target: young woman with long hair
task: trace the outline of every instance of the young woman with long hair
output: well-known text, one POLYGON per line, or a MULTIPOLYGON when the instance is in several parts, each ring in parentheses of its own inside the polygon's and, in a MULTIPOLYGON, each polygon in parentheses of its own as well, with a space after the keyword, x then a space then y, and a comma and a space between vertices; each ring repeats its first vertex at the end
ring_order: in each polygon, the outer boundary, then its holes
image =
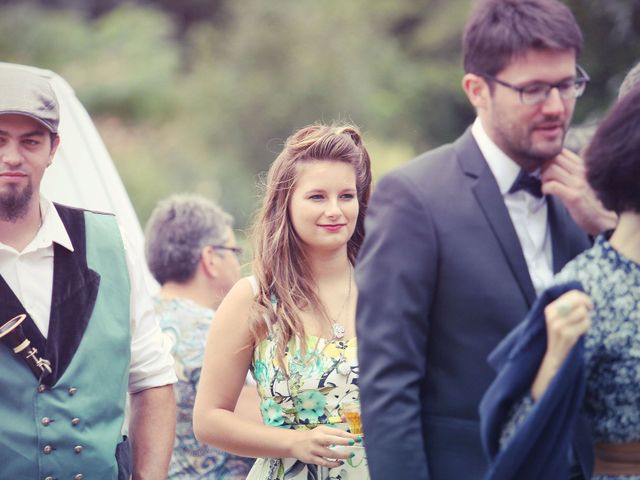
POLYGON ((255 223, 253 275, 237 282, 220 306, 209 334, 200 384, 194 411, 194 430, 200 440, 236 454, 258 457, 248 479, 298 479, 317 478, 368 479, 361 434, 351 433, 342 416, 346 403, 359 400, 355 329, 356 287, 352 268, 364 236, 363 224, 371 187, 371 172, 369 156, 357 128, 347 125, 312 125, 299 130, 288 139, 269 171, 263 203, 255 223), (248 368, 256 380, 261 399, 262 425, 239 418, 233 411, 248 368))

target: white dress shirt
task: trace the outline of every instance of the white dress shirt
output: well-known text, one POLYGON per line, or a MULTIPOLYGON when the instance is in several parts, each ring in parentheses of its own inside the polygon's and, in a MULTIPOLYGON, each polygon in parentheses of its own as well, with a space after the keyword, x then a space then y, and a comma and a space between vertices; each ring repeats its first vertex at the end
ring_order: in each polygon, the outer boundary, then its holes
MULTIPOLYGON (((508 192, 522 169, 496 145, 486 133, 479 118, 476 118, 471 131, 498 185, 521 245, 533 285, 538 295, 550 285, 553 277, 553 266, 551 238, 547 217, 548 215, 546 197, 538 198, 523 189, 513 193, 508 192)), ((539 175, 539 171, 532 174, 539 175)))
MULTIPOLYGON (((20 252, 9 246, 0 242, 0 273, 30 315, 45 339, 48 335, 52 295, 54 260, 54 242, 70 251, 74 251, 74 247, 61 219, 52 202, 41 197, 40 205, 42 217, 42 225, 33 240, 20 252)), ((130 298, 131 344, 131 358, 128 387, 130 394, 149 388, 171 384, 177 381, 168 344, 161 332, 142 273, 133 254, 133 249, 123 234, 125 253, 131 288, 130 298)))

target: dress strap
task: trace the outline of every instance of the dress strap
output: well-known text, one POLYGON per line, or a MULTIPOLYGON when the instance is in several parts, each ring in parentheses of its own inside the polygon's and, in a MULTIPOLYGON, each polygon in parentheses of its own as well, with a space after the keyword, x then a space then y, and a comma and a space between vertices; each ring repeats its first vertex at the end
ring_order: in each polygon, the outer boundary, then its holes
MULTIPOLYGON (((257 280, 255 276, 251 274, 251 276, 246 277, 250 284, 251 285, 254 296, 259 294, 259 288, 257 280)), ((272 293, 270 300, 275 312, 277 305, 277 301, 276 297, 272 293)))
POLYGON ((259 291, 258 286, 257 280, 254 274, 250 276, 246 277, 250 284, 251 285, 254 296, 258 294, 259 291))

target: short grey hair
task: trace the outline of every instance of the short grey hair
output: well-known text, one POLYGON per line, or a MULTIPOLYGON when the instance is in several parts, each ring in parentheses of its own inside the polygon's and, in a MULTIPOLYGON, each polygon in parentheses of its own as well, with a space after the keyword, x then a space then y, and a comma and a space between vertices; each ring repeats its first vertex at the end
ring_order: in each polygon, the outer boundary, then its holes
POLYGON ((213 202, 195 194, 176 194, 160 201, 150 216, 145 229, 145 254, 150 271, 161 285, 169 281, 182 283, 192 278, 196 271, 202 248, 208 245, 222 245, 228 240, 228 228, 233 225, 233 218, 213 202))

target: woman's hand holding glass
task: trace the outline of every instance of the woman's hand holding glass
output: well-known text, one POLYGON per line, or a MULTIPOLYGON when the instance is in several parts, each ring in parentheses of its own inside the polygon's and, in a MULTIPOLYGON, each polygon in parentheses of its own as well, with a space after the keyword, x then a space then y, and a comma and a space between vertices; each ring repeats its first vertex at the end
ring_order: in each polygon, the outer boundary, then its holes
POLYGON ((338 428, 321 425, 310 430, 304 431, 298 431, 299 435, 295 441, 291 448, 291 456, 304 462, 330 468, 338 467, 344 463, 343 461, 351 456, 351 452, 330 448, 338 445, 347 446, 352 446, 357 442, 361 442, 361 438, 338 428))

